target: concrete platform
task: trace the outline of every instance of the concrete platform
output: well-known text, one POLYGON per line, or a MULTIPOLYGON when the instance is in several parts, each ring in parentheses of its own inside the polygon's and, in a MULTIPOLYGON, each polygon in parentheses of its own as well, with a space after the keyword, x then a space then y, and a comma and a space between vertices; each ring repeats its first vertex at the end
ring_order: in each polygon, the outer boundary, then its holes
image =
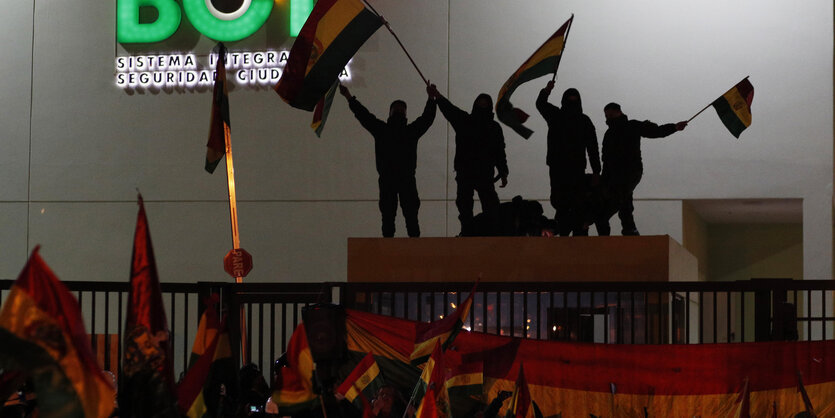
POLYGON ((668 235, 628 237, 466 237, 412 238, 348 238, 348 282, 421 282, 472 281, 479 277, 485 282, 589 281, 698 281, 697 259, 668 235))

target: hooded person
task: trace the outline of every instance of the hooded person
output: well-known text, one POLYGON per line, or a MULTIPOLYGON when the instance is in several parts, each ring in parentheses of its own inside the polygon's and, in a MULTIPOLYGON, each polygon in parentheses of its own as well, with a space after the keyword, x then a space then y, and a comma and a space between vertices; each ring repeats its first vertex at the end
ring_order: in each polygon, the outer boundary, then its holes
POLYGON ((536 101, 536 107, 548 124, 546 163, 549 167, 551 191, 550 201, 555 210, 555 218, 560 236, 567 236, 573 232, 575 236, 580 235, 588 235, 587 227, 582 220, 589 217, 582 212, 583 205, 581 200, 584 193, 584 177, 586 170, 587 154, 595 185, 599 182, 601 167, 595 128, 588 116, 583 113, 581 97, 577 89, 569 88, 564 92, 560 108, 548 102, 548 98, 554 86, 554 81, 549 81, 546 87, 541 90, 536 101))
POLYGON ((687 122, 672 123, 661 125, 648 121, 629 120, 617 103, 609 103, 603 108, 608 128, 604 135, 602 149, 603 167, 602 180, 612 197, 609 210, 604 211, 604 216, 596 222, 599 235, 609 235, 610 230, 609 219, 616 211, 621 221, 622 229, 622 235, 639 235, 633 216, 633 191, 639 183, 642 177, 643 171, 641 152, 641 138, 663 138, 686 128, 687 122))
POLYGON ((462 236, 470 236, 475 234, 473 208, 474 204, 473 195, 477 191, 483 213, 490 219, 491 231, 498 230, 498 215, 499 199, 494 186, 495 181, 501 180, 500 188, 506 186, 509 172, 505 152, 505 144, 502 129, 494 119, 492 98, 484 92, 476 97, 470 114, 464 111, 454 105, 438 93, 437 89, 432 84, 430 94, 437 99, 438 106, 455 131, 455 148, 454 167, 457 187, 456 200, 462 236))
POLYGON ((384 122, 368 111, 349 91, 345 86, 339 85, 340 92, 348 101, 349 107, 359 122, 374 137, 376 166, 379 177, 379 208, 382 218, 382 233, 384 237, 393 237, 395 232, 395 220, 399 198, 400 205, 409 237, 420 237, 418 214, 420 203, 415 178, 418 141, 433 123, 436 112, 435 100, 428 97, 422 115, 408 124, 405 101, 396 100, 390 104, 388 121, 384 122))

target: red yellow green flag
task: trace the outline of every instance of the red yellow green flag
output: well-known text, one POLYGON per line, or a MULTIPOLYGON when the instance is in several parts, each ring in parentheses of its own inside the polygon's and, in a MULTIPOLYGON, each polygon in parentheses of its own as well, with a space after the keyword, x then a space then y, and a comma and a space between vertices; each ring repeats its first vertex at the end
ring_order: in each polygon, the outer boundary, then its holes
POLYGON ((496 115, 499 120, 526 139, 532 135, 533 131, 523 125, 529 115, 520 109, 514 107, 509 100, 516 88, 522 84, 547 74, 551 74, 557 71, 571 24, 573 20, 573 15, 523 63, 504 84, 499 93, 496 104, 496 115))
POLYGON ((212 106, 209 136, 207 146, 205 169, 208 173, 213 173, 226 151, 226 145, 231 134, 229 106, 225 64, 226 49, 223 43, 218 43, 217 48, 216 78, 214 82, 212 106))
POLYGON ((235 398, 236 393, 237 369, 232 360, 228 329, 226 325, 226 318, 219 319, 215 305, 219 299, 217 294, 213 294, 206 302, 206 308, 200 320, 193 345, 190 364, 187 373, 177 387, 178 405, 181 414, 193 418, 201 418, 206 414, 217 417, 222 407, 219 403, 220 385, 225 385, 227 397, 235 398))
POLYGON ((333 83, 333 84, 322 99, 318 102, 314 110, 313 121, 312 119, 311 127, 319 138, 320 137, 325 125, 334 96, 338 86, 340 85, 338 81, 333 83))
POLYGON ((738 139, 741 132, 751 125, 752 119, 751 106, 754 94, 754 87, 746 77, 727 92, 715 100, 712 104, 726 128, 738 139))
POLYGON ((318 396, 314 393, 312 380, 314 365, 312 355, 308 345, 304 324, 299 324, 295 330, 287 346, 286 353, 288 366, 277 369, 277 384, 272 396, 273 401, 279 406, 279 412, 284 415, 292 415, 309 411, 315 406, 318 396))
POLYGON ((341 394, 350 402, 357 406, 357 408, 362 410, 364 406, 363 400, 363 396, 367 399, 373 399, 376 395, 379 389, 385 385, 385 382, 373 355, 369 353, 365 356, 337 389, 336 392, 341 394))
POLYGON ((415 341, 414 348, 410 356, 410 362, 414 365, 418 365, 424 362, 428 358, 437 342, 441 343, 443 349, 448 348, 452 343, 466 320, 471 308, 477 284, 473 286, 468 297, 461 305, 456 307, 455 311, 451 314, 437 321, 429 323, 420 323, 415 328, 415 341))
POLYGON ((148 224, 141 194, 138 198, 139 211, 137 218, 131 267, 130 286, 125 326, 122 365, 122 372, 120 376, 119 401, 120 417, 179 417, 175 396, 172 350, 170 344, 170 335, 166 318, 148 224))
POLYGON ((275 90, 285 102, 296 108, 311 111, 331 87, 349 61, 362 45, 382 24, 382 19, 367 9, 360 0, 318 0, 292 46, 287 64, 275 90))
POLYGON ((525 378, 523 365, 520 362, 520 367, 515 386, 506 415, 506 418, 524 418, 526 417, 531 406, 531 396, 527 382, 525 378))
POLYGON ((32 381, 37 396, 40 416, 45 418, 60 417, 108 417, 114 407, 115 391, 109 378, 104 375, 97 364, 90 346, 90 338, 86 332, 77 300, 58 279, 39 255, 37 246, 20 275, 13 285, 0 313, 0 369, 8 371, 19 371, 32 381))

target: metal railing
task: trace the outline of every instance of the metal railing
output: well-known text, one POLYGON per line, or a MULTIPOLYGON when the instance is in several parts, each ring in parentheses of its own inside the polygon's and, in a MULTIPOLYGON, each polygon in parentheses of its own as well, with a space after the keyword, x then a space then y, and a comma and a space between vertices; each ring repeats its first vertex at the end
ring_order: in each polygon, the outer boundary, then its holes
MULTIPOLYGON (((818 340, 835 338, 835 320, 833 298, 834 280, 751 280, 735 282, 573 282, 479 283, 465 326, 472 331, 523 338, 594 342, 611 344, 728 343, 779 339, 818 340)), ((274 359, 282 353, 306 306, 322 302, 340 303, 348 308, 414 320, 430 321, 452 313, 468 296, 473 283, 162 283, 161 288, 170 326, 175 372, 179 374, 186 368, 204 299, 212 292, 220 293, 230 314, 231 338, 238 342, 242 331, 246 337, 245 356, 265 370, 272 370, 274 359), (240 330, 240 314, 244 315, 245 329, 240 330)), ((103 368, 118 373, 122 351, 122 330, 127 306, 128 282, 64 282, 78 299, 93 348, 103 368)), ((0 283, 0 303, 6 298, 13 281, 3 279, 0 283)), ((235 356, 239 356, 240 344, 233 344, 235 356)))

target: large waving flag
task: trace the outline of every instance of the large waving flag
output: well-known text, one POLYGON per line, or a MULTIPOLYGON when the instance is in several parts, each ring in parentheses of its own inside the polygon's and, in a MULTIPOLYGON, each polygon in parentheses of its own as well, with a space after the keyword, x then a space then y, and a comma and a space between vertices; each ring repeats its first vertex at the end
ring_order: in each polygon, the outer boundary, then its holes
POLYGON ((362 45, 382 24, 382 19, 366 8, 360 0, 318 0, 290 50, 289 58, 281 77, 274 90, 291 106, 312 112, 315 106, 332 86, 347 63, 362 45))
POLYGON ((0 368, 10 375, 12 371, 19 371, 32 381, 38 400, 38 409, 42 418, 68 417, 73 418, 108 417, 114 408, 115 391, 107 377, 100 370, 90 347, 90 338, 85 330, 78 303, 75 298, 59 280, 39 255, 37 246, 26 265, 12 287, 0 313, 0 368))
POLYGON ((418 365, 424 362, 432 352, 436 342, 440 342, 443 349, 447 349, 454 340, 468 316, 473 302, 473 298, 478 283, 476 283, 465 301, 451 314, 440 320, 429 323, 421 323, 416 326, 415 333, 416 331, 414 348, 410 356, 411 364, 418 365))
POLYGON ((547 74, 551 74, 557 71, 570 27, 573 20, 573 15, 524 62, 504 84, 499 93, 496 104, 496 114, 498 119, 526 139, 532 135, 533 131, 523 125, 529 115, 520 109, 514 107, 509 100, 516 88, 522 84, 547 74))
POLYGON ((287 415, 294 415, 309 411, 317 405, 318 397, 313 391, 313 375, 314 365, 311 352, 308 345, 304 324, 300 324, 294 331, 288 344, 286 352, 288 366, 276 370, 278 383, 272 396, 273 401, 278 405, 281 413, 287 415))
POLYGON ((212 109, 209 134, 206 157, 205 168, 209 173, 213 173, 220 161, 226 153, 226 145, 231 134, 229 106, 227 87, 225 63, 226 49, 223 43, 218 43, 217 49, 216 78, 214 82, 212 101, 212 109))
POLYGON ((373 355, 368 353, 360 362, 337 389, 336 392, 344 396, 346 400, 352 403, 359 409, 364 411, 366 399, 373 399, 377 394, 378 390, 384 386, 385 382, 373 355))
POLYGON ((754 87, 746 77, 727 92, 715 100, 712 104, 726 128, 737 138, 747 127, 751 125, 752 119, 751 106, 754 94, 754 87))
POLYGON ((146 214, 141 194, 138 198, 139 209, 136 226, 132 259, 127 315, 124 331, 124 347, 119 392, 119 403, 120 417, 126 418, 163 417, 180 417, 174 396, 175 390, 173 368, 173 360, 168 328, 146 214))
POLYGON ((213 294, 206 302, 206 308, 200 320, 193 345, 189 368, 181 383, 177 387, 178 404, 182 415, 192 418, 201 418, 206 414, 210 416, 218 416, 218 412, 222 407, 219 403, 220 386, 224 385, 226 389, 226 396, 235 400, 237 393, 237 369, 232 359, 228 330, 225 316, 220 320, 215 305, 219 300, 218 294, 213 294))

